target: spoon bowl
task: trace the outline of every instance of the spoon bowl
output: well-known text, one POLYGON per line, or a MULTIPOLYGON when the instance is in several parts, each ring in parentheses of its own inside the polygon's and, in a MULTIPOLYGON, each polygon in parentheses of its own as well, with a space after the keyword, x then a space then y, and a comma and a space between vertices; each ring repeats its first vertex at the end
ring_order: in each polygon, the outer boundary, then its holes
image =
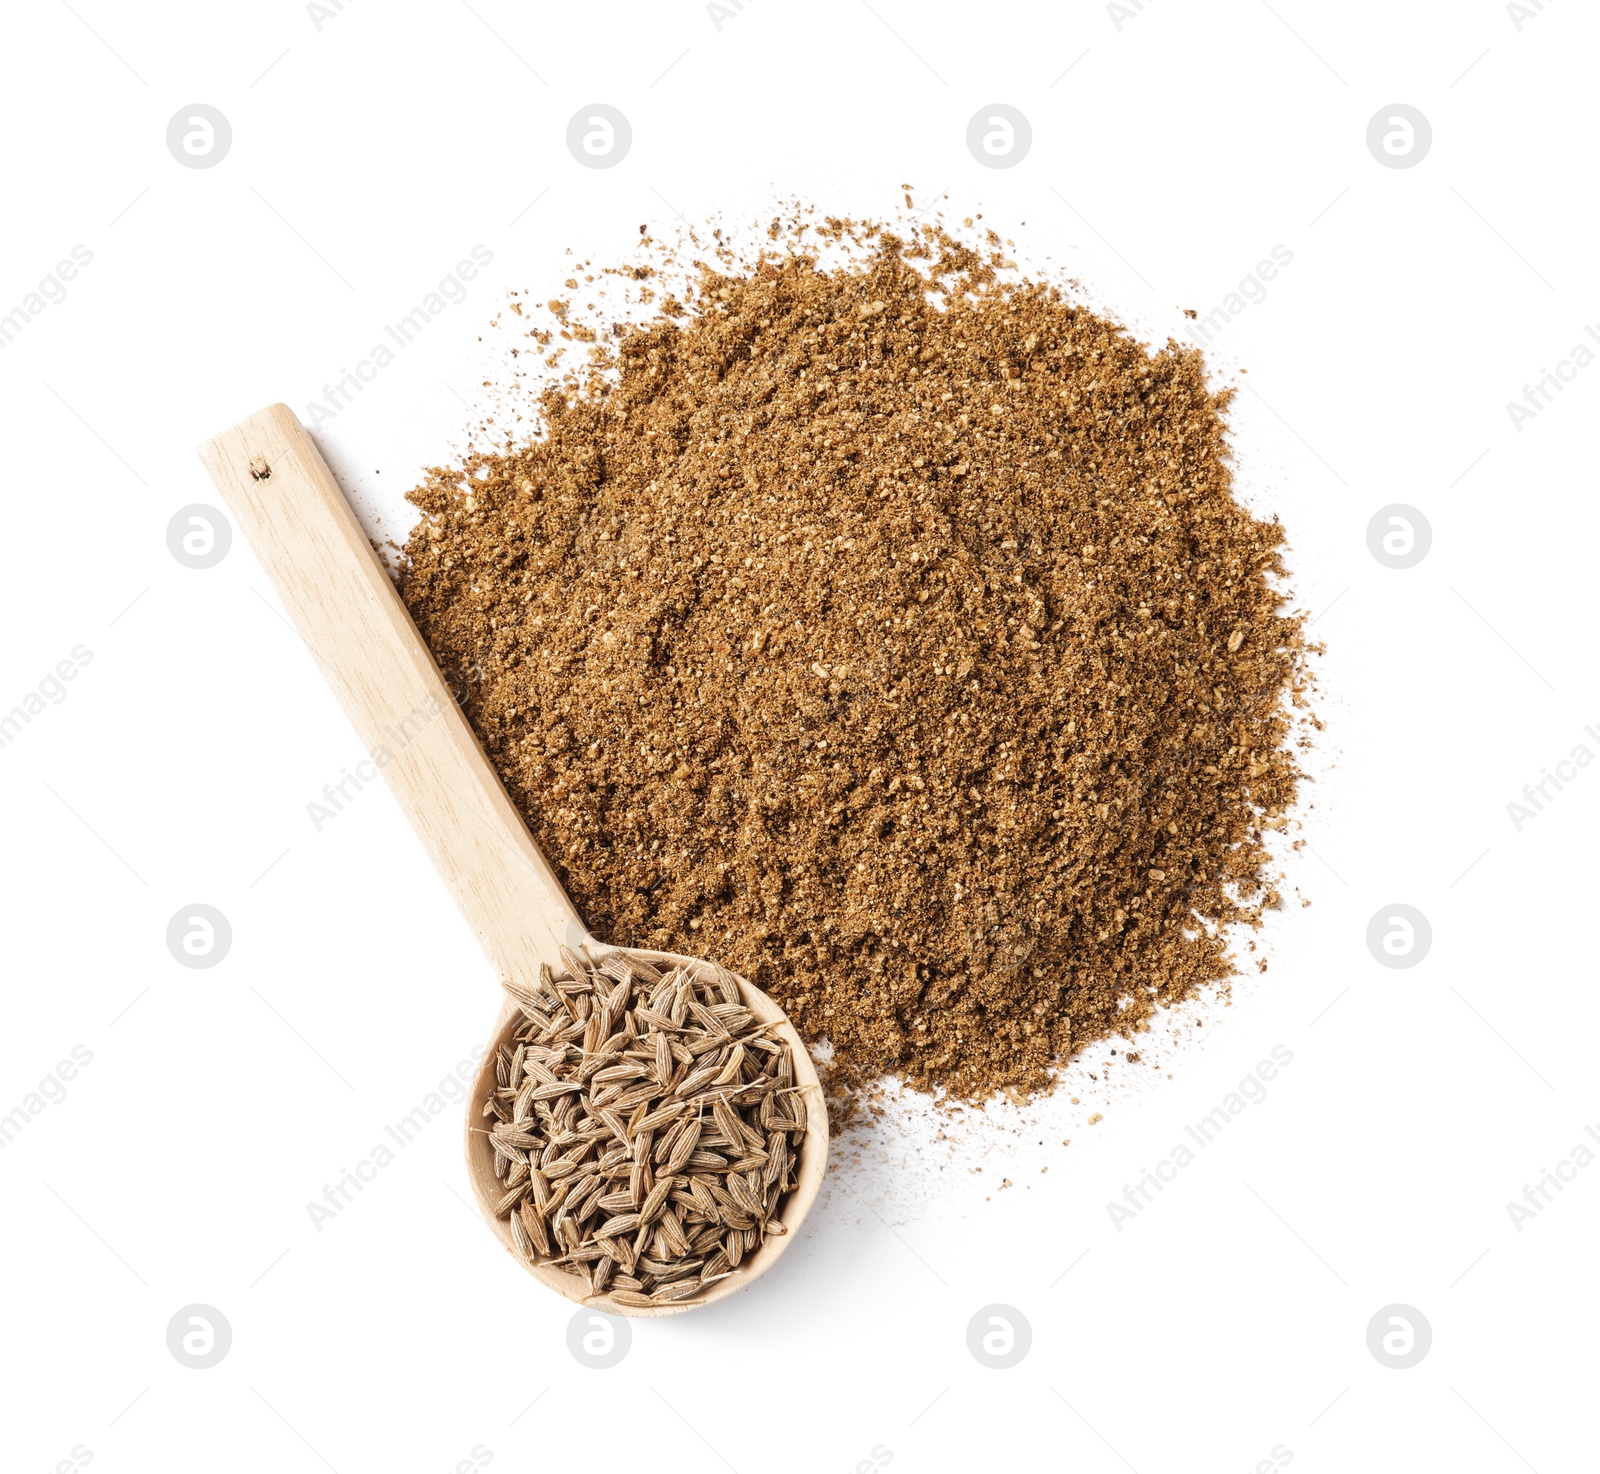
MULTIPOLYGON (((612 1314, 642 1317, 663 1316, 696 1309, 740 1290, 769 1268, 794 1240, 817 1195, 827 1166, 828 1122, 824 1095, 813 1063, 793 1027, 775 1001, 735 973, 744 1005, 763 1024, 778 1024, 778 1033, 791 1050, 796 1084, 807 1107, 807 1131, 800 1145, 796 1186, 784 1199, 777 1217, 787 1231, 768 1235, 731 1276, 715 1283, 694 1299, 649 1307, 618 1305, 608 1293, 593 1294, 588 1279, 552 1265, 525 1260, 514 1243, 508 1220, 497 1216, 495 1206, 506 1186, 497 1176, 490 1138, 481 1128, 484 1106, 496 1091, 495 1059, 502 1047, 509 1044, 523 1016, 509 994, 472 1089, 466 1131, 466 1157, 477 1204, 507 1251, 542 1283, 575 1302, 612 1314)), ((710 965, 701 960, 668 952, 615 948, 592 942, 583 950, 597 963, 612 955, 633 958, 663 968, 686 967, 697 978, 711 974, 710 965)))
MULTIPOLYGON (((707 975, 713 964, 677 954, 609 947, 592 938, 486 756, 330 470, 292 411, 280 403, 263 410, 202 445, 199 455, 274 586, 289 616, 473 929, 504 987, 532 993, 545 967, 560 976, 566 951, 585 953, 596 962, 616 953, 707 975)), ((761 1024, 775 1024, 791 1053, 795 1085, 806 1104, 807 1128, 799 1147, 796 1182, 777 1215, 787 1232, 766 1236, 732 1274, 711 1284, 696 1298, 646 1307, 619 1306, 608 1294, 592 1295, 589 1282, 560 1268, 523 1259, 495 1206, 505 1191, 494 1172, 494 1152, 481 1126, 484 1106, 496 1089, 495 1058, 522 1016, 508 990, 472 1092, 466 1137, 469 1172, 480 1209, 501 1243, 541 1282, 570 1299, 616 1314, 650 1317, 696 1309, 745 1287, 771 1267, 795 1237, 820 1188, 829 1147, 826 1107, 813 1061, 777 1003, 744 979, 735 977, 745 1006, 761 1024)))

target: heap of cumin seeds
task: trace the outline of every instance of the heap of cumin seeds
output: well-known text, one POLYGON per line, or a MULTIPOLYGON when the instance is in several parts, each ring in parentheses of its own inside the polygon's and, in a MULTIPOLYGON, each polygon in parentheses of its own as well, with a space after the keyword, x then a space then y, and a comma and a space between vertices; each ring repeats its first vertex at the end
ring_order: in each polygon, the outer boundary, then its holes
POLYGON ((735 977, 713 964, 698 978, 682 967, 663 972, 641 959, 612 954, 596 966, 565 952, 566 974, 558 978, 545 969, 537 991, 513 990, 524 1019, 495 1057, 496 1089, 484 1105, 497 1175, 506 1187, 496 1206, 524 1260, 569 1271, 619 1306, 638 1308, 688 1301, 734 1273, 767 1236, 787 1232, 777 1215, 796 1183, 807 1118, 788 1044, 745 1007, 735 977))

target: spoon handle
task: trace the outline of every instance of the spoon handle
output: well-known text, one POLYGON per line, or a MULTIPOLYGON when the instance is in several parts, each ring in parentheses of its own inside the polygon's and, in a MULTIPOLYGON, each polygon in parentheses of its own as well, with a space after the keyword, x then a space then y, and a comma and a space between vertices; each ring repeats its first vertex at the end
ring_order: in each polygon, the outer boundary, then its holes
POLYGON ((576 949, 588 939, 588 931, 492 768, 392 583, 314 442, 288 406, 276 403, 202 444, 198 453, 374 763, 384 777, 502 978, 528 986, 537 980, 541 961, 561 971, 560 945, 576 949))

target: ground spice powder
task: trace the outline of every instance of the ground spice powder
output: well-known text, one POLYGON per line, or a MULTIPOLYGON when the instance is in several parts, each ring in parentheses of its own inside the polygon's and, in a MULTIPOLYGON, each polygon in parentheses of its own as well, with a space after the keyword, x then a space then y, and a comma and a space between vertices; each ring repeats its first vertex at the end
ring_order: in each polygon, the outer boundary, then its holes
POLYGON ((1090 1040, 1141 1029, 1157 1010, 1233 973, 1224 928, 1276 903, 1263 831, 1282 827, 1300 781, 1290 739, 1305 668, 1300 618, 1281 612, 1282 531, 1233 499, 1224 419, 1229 393, 1209 389, 1200 353, 1171 342, 1155 353, 1051 284, 1015 279, 995 237, 979 249, 933 227, 907 233, 829 221, 819 235, 860 245, 848 268, 782 238, 749 266, 703 265, 698 297, 591 349, 591 377, 544 389, 538 430, 433 471, 411 497, 425 514, 406 545, 401 592, 534 833, 598 937, 715 958, 772 993, 810 1042, 832 1042, 831 1088, 844 1100, 886 1074, 966 1101, 1049 1088, 1052 1068, 1090 1040))

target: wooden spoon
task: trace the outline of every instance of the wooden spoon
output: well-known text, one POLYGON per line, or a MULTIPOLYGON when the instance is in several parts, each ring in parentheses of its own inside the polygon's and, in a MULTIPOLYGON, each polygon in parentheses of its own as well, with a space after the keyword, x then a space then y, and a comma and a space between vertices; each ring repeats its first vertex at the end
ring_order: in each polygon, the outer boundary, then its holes
MULTIPOLYGON (((595 941, 505 791, 328 467, 290 408, 278 403, 250 417, 202 445, 199 454, 310 651, 504 982, 534 988, 544 963, 560 976, 562 946, 597 961, 619 952, 709 975, 708 963, 677 954, 617 948, 595 941)), ((569 1298, 620 1315, 659 1316, 697 1308, 740 1289, 765 1272, 791 1243, 816 1197, 826 1165, 829 1124, 813 1060, 778 1005, 743 978, 737 979, 745 1004, 760 1021, 780 1024, 809 1113, 796 1182, 780 1216, 787 1233, 768 1237, 734 1274, 691 1301, 646 1308, 619 1307, 607 1294, 591 1295, 588 1279, 522 1259, 494 1205, 505 1189, 494 1175, 492 1147, 476 1126, 495 1087, 494 1059, 522 1016, 506 994, 467 1108, 467 1160, 479 1207, 504 1246, 539 1280, 569 1298)))

